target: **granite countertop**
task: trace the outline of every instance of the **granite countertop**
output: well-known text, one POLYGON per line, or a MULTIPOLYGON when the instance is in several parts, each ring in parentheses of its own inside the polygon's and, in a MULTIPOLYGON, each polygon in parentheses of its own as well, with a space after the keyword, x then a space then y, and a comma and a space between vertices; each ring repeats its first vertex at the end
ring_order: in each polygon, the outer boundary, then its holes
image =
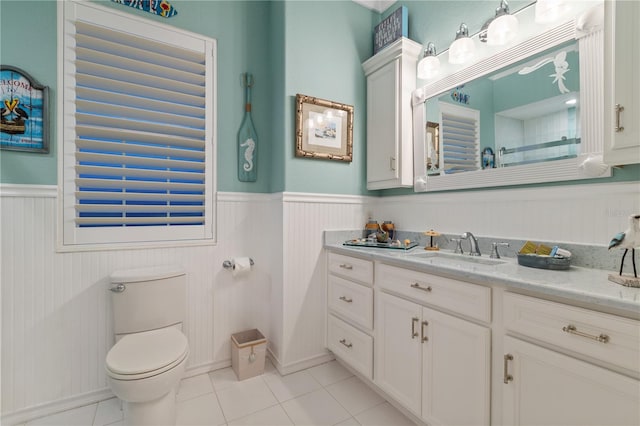
POLYGON ((329 250, 338 253, 382 262, 438 275, 444 275, 452 278, 479 284, 497 284, 509 289, 518 289, 538 295, 564 299, 570 302, 602 311, 615 313, 633 318, 640 319, 640 288, 632 288, 619 285, 608 280, 608 275, 612 271, 571 266, 569 270, 557 271, 532 268, 519 265, 515 258, 502 258, 500 264, 492 263, 488 256, 482 256, 481 261, 490 264, 481 264, 464 260, 465 255, 454 254, 447 250, 440 251, 441 255, 429 256, 422 245, 406 251, 402 250, 353 247, 345 246, 338 242, 326 239, 324 247, 329 250))

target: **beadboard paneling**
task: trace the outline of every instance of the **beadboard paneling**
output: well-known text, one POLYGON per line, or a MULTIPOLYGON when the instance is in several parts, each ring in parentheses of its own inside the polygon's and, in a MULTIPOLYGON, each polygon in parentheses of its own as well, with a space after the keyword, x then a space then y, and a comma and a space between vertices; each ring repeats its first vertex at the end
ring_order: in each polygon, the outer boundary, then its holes
POLYGON ((283 282, 283 310, 274 310, 273 315, 282 315, 283 333, 282 351, 284 355, 279 361, 285 365, 299 364, 307 360, 325 354, 326 316, 326 269, 323 248, 323 231, 330 229, 360 229, 366 221, 366 197, 332 197, 291 195, 285 193, 283 199, 283 282))
POLYGON ((627 216, 640 212, 640 190, 636 182, 505 189, 485 191, 434 193, 378 198, 372 206, 373 217, 378 220, 394 220, 397 229, 416 231, 434 229, 440 232, 453 234, 471 231, 477 236, 499 237, 514 239, 552 241, 584 244, 607 245, 613 235, 629 226, 627 216))
POLYGON ((107 388, 104 364, 106 354, 113 343, 108 278, 113 270, 174 263, 182 265, 187 271, 188 308, 184 328, 191 350, 187 368, 196 368, 230 360, 229 334, 242 329, 258 327, 268 335, 270 310, 268 304, 271 288, 271 249, 269 239, 260 237, 273 219, 273 197, 244 195, 239 196, 220 194, 218 205, 218 245, 209 246, 55 253, 56 198, 46 191, 5 192, 3 186, 0 225, 1 238, 2 324, 2 418, 45 404, 89 394, 107 388), (222 262, 235 256, 251 256, 257 264, 247 277, 238 278, 222 268, 222 262))

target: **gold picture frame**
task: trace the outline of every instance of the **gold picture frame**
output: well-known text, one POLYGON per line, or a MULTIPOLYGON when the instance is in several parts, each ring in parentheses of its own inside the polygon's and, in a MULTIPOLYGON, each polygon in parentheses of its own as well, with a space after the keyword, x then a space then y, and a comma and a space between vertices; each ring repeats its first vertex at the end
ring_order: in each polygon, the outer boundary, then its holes
POLYGON ((295 153, 296 157, 325 159, 351 162, 353 157, 353 116, 354 110, 353 106, 300 94, 296 94, 296 146, 295 153))

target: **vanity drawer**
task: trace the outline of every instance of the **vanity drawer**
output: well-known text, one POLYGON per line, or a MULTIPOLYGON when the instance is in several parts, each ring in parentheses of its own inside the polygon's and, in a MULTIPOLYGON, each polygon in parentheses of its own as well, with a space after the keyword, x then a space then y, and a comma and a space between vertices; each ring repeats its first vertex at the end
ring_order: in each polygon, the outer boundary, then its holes
POLYGON ((385 290, 406 296, 412 299, 455 312, 467 317, 476 319, 487 323, 491 321, 491 289, 480 285, 472 284, 429 274, 383 264, 376 264, 376 285, 385 290))
POLYGON ((504 322, 506 330, 526 336, 612 364, 636 372, 640 372, 640 321, 625 318, 581 308, 512 293, 504 293, 504 322))
POLYGON ((329 252, 328 257, 328 270, 333 273, 351 279, 356 280, 369 285, 373 285, 373 262, 371 261, 329 252))
POLYGON ((373 358, 373 338, 332 315, 328 315, 328 348, 353 368, 368 378, 372 380, 373 358))
POLYGON ((329 276, 328 297, 328 305, 331 310, 356 323, 368 329, 373 329, 373 289, 330 274, 329 276))

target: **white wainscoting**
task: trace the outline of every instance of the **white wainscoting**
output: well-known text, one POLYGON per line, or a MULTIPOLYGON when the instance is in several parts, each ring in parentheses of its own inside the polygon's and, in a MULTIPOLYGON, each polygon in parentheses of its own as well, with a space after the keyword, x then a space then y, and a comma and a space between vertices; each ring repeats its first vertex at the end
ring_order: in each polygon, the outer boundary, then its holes
POLYGON ((2 423, 14 423, 109 397, 102 361, 113 342, 108 293, 108 275, 116 269, 171 263, 183 264, 188 274, 188 316, 184 325, 191 347, 188 375, 230 365, 230 333, 258 326, 269 339, 269 350, 281 372, 287 373, 328 359, 325 343, 326 290, 325 257, 322 247, 322 230, 361 229, 369 216, 377 220, 393 220, 398 229, 416 231, 433 228, 446 234, 468 231, 484 236, 606 245, 612 235, 626 227, 628 214, 640 212, 640 198, 637 182, 461 192, 435 193, 379 198, 290 193, 272 194, 218 193, 217 245, 211 246, 63 253, 55 253, 56 188, 24 185, 0 185, 0 203, 2 310, 2 423), (234 280, 221 263, 236 256, 252 256, 256 265, 249 276, 234 280))
POLYGON ((372 208, 375 220, 393 220, 397 229, 415 231, 434 229, 440 232, 454 234, 469 231, 479 236, 528 240, 552 241, 606 246, 613 236, 628 226, 628 215, 640 213, 640 186, 635 182, 575 185, 438 193, 424 193, 413 195, 378 198, 372 208))
POLYGON ((268 302, 272 288, 273 257, 270 232, 278 199, 272 195, 219 193, 217 219, 218 244, 214 246, 56 253, 55 242, 57 190, 55 186, 2 185, 0 189, 1 214, 2 350, 2 424, 9 424, 109 397, 103 361, 113 343, 108 278, 113 270, 164 264, 181 264, 187 271, 188 310, 184 326, 191 349, 187 375, 230 365, 230 333, 257 326, 268 335, 271 312, 268 302), (256 264, 248 277, 232 278, 230 271, 222 269, 222 261, 237 256, 251 256, 256 264))

